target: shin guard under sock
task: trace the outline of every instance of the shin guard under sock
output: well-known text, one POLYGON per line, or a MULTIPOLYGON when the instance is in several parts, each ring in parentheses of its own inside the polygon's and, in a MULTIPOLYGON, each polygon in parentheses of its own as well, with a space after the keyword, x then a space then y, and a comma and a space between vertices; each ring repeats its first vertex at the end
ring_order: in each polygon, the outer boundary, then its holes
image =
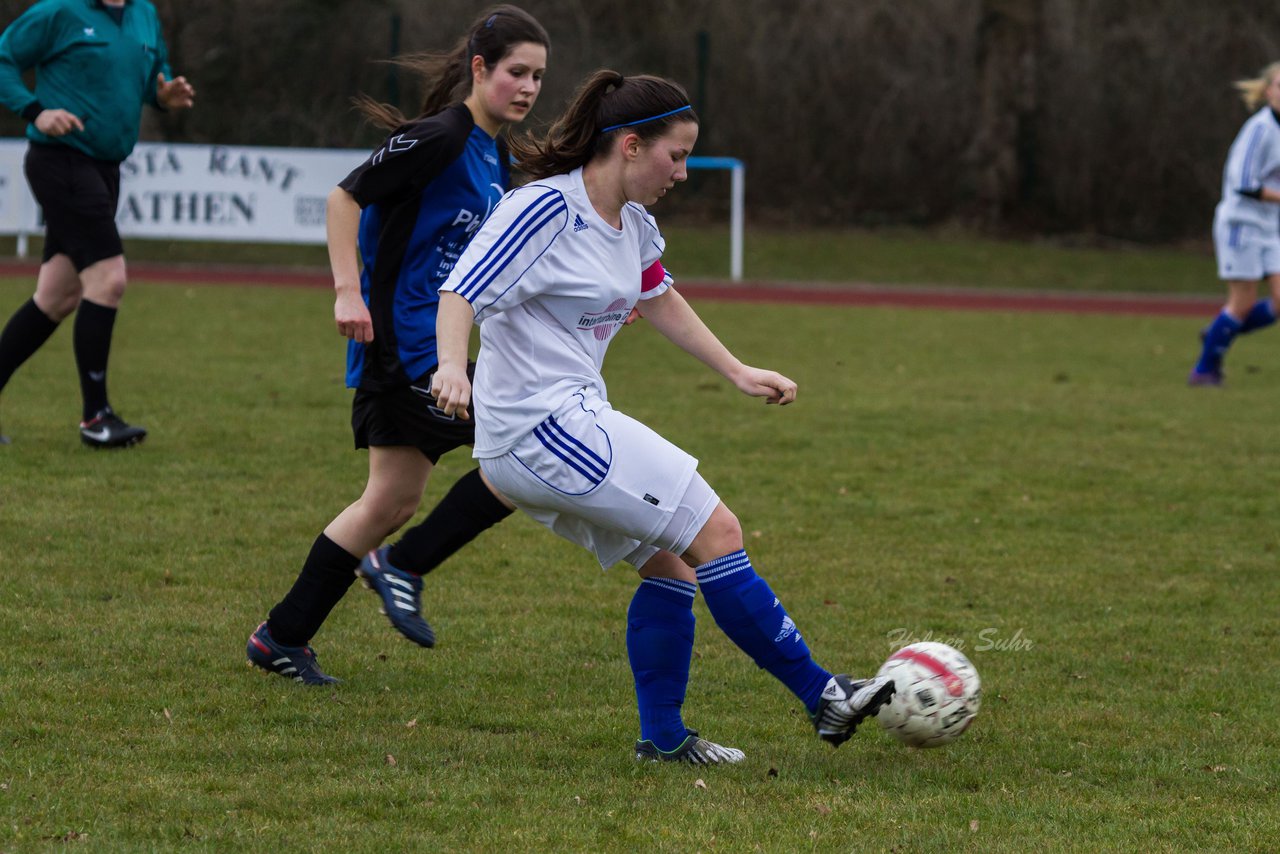
POLYGON ((831 674, 815 663, 806 644, 796 626, 764 579, 757 575, 745 551, 740 550, 699 566, 696 571, 699 585, 712 616, 724 633, 762 668, 767 670, 793 692, 810 712, 814 709, 831 674))
POLYGON ((73 329, 73 346, 82 392, 84 420, 88 421, 109 405, 107 393, 106 375, 114 324, 118 310, 82 299, 76 313, 73 329))
POLYGON ((348 553, 322 533, 315 540, 302 569, 291 590, 271 611, 268 618, 268 630, 275 641, 284 646, 296 647, 306 645, 319 629, 330 612, 355 580, 354 570, 359 563, 359 558, 348 553))
POLYGON ((683 723, 681 713, 688 681, 694 637, 695 618, 691 608, 696 594, 695 585, 674 579, 647 578, 639 585, 628 610, 626 643, 636 691, 642 740, 648 740, 664 751, 675 750, 689 734, 683 723))
POLYGON ((0 391, 4 388, 14 372, 49 339, 59 324, 43 313, 32 299, 20 307, 11 317, 0 334, 0 391))

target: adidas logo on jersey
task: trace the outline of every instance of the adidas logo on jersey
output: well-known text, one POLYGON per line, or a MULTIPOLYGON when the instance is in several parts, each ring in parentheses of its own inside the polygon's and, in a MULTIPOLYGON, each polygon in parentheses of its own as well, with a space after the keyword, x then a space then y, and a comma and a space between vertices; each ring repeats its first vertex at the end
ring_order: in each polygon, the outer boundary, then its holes
POLYGON ((573 225, 573 230, 576 232, 580 232, 589 228, 588 224, 582 219, 580 215, 575 214, 573 225))

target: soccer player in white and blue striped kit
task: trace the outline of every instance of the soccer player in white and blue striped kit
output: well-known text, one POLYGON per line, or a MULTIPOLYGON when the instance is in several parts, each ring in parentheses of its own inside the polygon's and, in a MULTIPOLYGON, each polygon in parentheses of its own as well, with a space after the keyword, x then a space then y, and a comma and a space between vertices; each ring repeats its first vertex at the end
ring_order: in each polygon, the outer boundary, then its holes
POLYGON ((475 373, 476 456, 487 480, 520 508, 558 534, 591 550, 604 568, 625 560, 643 577, 628 610, 627 648, 635 679, 641 731, 635 750, 638 759, 715 764, 741 761, 743 752, 702 739, 686 728, 681 717, 694 636, 693 600, 699 588, 716 623, 739 647, 801 699, 820 737, 837 746, 893 695, 893 681, 834 675, 816 664, 799 630, 744 551, 740 523, 698 473, 696 460, 649 428, 610 407, 601 370, 608 344, 635 308, 667 338, 727 378, 745 393, 783 406, 795 401, 796 384, 779 373, 742 364, 710 331, 676 290, 660 261, 665 241, 642 204, 652 204, 686 176, 686 162, 698 135, 698 124, 683 88, 660 78, 601 71, 591 77, 544 139, 514 139, 511 144, 519 167, 537 180, 504 196, 440 289, 437 330, 439 364, 431 388, 443 412, 465 416, 472 400, 466 355, 472 323, 481 325, 481 347, 475 373), (683 562, 652 560, 662 549, 683 557, 683 562))
POLYGON ((1220 386, 1223 381, 1222 360, 1235 337, 1272 325, 1277 320, 1275 301, 1280 298, 1280 186, 1280 62, 1269 65, 1257 78, 1239 81, 1235 85, 1248 109, 1255 111, 1240 130, 1229 151, 1223 177, 1222 197, 1215 211, 1213 234, 1220 278, 1228 285, 1227 305, 1203 332, 1202 353, 1187 380, 1191 386, 1220 386), (1271 290, 1270 297, 1258 300, 1258 283, 1265 278, 1271 290))

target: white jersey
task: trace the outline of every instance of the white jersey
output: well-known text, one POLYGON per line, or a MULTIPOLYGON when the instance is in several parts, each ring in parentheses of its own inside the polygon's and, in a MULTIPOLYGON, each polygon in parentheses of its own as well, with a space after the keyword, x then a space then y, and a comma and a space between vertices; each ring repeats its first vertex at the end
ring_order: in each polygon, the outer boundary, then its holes
POLYGON ((621 231, 604 221, 592 208, 579 170, 534 182, 506 194, 467 247, 440 291, 454 292, 470 301, 481 329, 481 348, 475 373, 473 401, 476 421, 475 458, 492 458, 505 454, 577 391, 586 388, 608 400, 601 371, 607 346, 639 299, 661 295, 672 283, 659 262, 665 243, 652 217, 639 205, 627 203, 621 211, 621 231))
POLYGON ((1262 201, 1241 195, 1238 190, 1253 190, 1265 187, 1280 189, 1280 118, 1267 106, 1259 110, 1245 122, 1230 149, 1223 175, 1222 198, 1215 212, 1215 221, 1222 227, 1243 225, 1259 227, 1267 236, 1280 232, 1280 211, 1275 203, 1262 201))

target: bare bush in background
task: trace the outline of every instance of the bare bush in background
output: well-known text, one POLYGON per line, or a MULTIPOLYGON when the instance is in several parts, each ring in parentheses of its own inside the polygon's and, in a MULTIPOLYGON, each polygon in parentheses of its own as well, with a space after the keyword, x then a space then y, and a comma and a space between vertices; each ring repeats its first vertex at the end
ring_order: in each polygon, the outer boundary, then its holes
MULTIPOLYGON (((583 76, 598 66, 668 75, 686 83, 705 122, 698 153, 738 156, 747 162, 751 221, 815 226, 962 223, 997 231, 1086 234, 1133 240, 1174 240, 1207 233, 1227 146, 1246 116, 1229 84, 1280 57, 1280 7, 1243 0, 938 0, 730 0, 622 2, 618 0, 527 0, 523 5, 541 19, 553 37, 550 73, 534 121, 550 119, 583 76)), ((214 4, 155 0, 165 22, 175 68, 199 87, 198 110, 171 117, 151 116, 143 130, 150 139, 268 145, 368 147, 378 136, 350 111, 350 98, 362 90, 413 111, 422 92, 381 61, 393 53, 446 48, 486 4, 461 0, 226 0, 214 4)), ((29 2, 0 0, 3 21, 14 18, 29 2)), ((6 115, 0 132, 21 134, 21 121, 6 115)))

